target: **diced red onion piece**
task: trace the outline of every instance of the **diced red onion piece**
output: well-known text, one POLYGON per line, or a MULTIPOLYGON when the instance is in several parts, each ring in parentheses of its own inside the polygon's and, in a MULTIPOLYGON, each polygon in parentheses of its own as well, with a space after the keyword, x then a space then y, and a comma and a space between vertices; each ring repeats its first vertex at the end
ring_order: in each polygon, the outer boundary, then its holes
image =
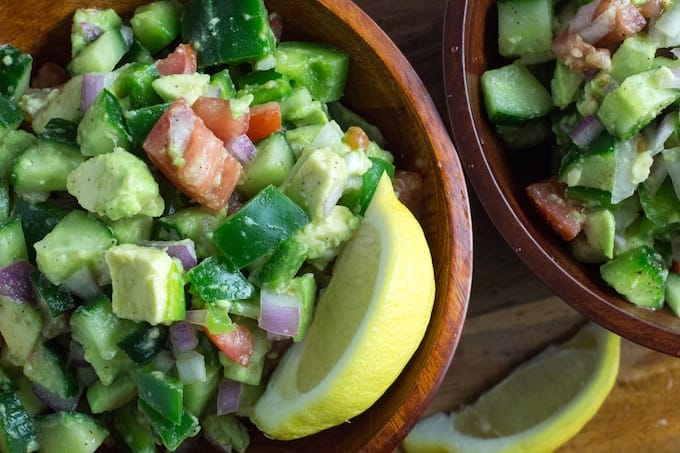
POLYGON ((663 150, 666 140, 672 135, 675 130, 675 127, 678 120, 678 111, 673 111, 667 114, 666 114, 657 127, 648 127, 643 131, 644 137, 645 135, 647 149, 652 151, 655 154, 663 150))
POLYGON ((199 342, 198 338, 196 335, 194 328, 190 322, 186 321, 183 321, 172 324, 169 329, 170 339, 173 347, 173 351, 177 354, 185 353, 195 349, 199 342))
POLYGON ((82 78, 81 103, 81 112, 83 113, 88 110, 91 105, 104 88, 104 73, 85 73, 82 78))
POLYGON ((332 120, 322 126, 319 132, 311 144, 310 147, 314 149, 327 146, 333 146, 341 141, 344 133, 338 124, 333 120, 332 120))
POLYGON ((170 151, 178 155, 182 156, 192 134, 194 126, 195 113, 189 108, 182 108, 180 109, 174 109, 171 116, 169 117, 168 140, 168 147, 170 151))
POLYGON ((186 320, 192 324, 201 327, 205 327, 207 323, 207 318, 208 314, 207 310, 186 310, 186 320))
POLYGON ((74 294, 84 299, 88 299, 101 294, 101 288, 97 282, 95 277, 91 270, 87 266, 83 266, 66 280, 62 284, 62 286, 74 294))
POLYGON ((217 403, 217 415, 223 415, 236 412, 238 410, 242 388, 242 383, 228 379, 224 379, 220 381, 218 390, 217 403))
POLYGON ((103 31, 100 27, 95 24, 90 23, 86 22, 80 22, 81 31, 86 42, 90 43, 97 39, 101 35, 103 31))
POLYGON ((55 411, 71 411, 75 410, 79 402, 81 394, 80 392, 75 396, 65 399, 42 386, 37 384, 33 384, 32 387, 33 392, 50 408, 55 411))
POLYGON ((34 266, 27 260, 18 260, 0 268, 0 295, 8 297, 18 302, 25 303, 30 303, 35 301, 35 295, 30 276, 35 270, 34 266))
POLYGON ((155 356, 149 364, 151 369, 160 371, 166 373, 171 369, 175 362, 175 360, 172 355, 167 349, 163 349, 155 356))
POLYGON ((251 162, 254 156, 256 149, 254 144, 246 134, 241 134, 236 137, 227 144, 226 145, 227 149, 242 163, 246 163, 251 162))
POLYGON ((585 148, 593 142, 603 131, 604 127, 600 121, 593 115, 589 115, 584 118, 569 134, 573 142, 580 148, 585 148))
POLYGON ((642 184, 649 195, 652 196, 657 192, 668 175, 668 170, 664 159, 662 155, 657 155, 654 159, 654 161, 651 167, 649 175, 642 184))
POLYGON ((206 97, 215 98, 221 98, 221 88, 217 86, 211 85, 209 85, 205 90, 204 96, 206 97))
POLYGON ((269 13, 269 23, 277 43, 281 42, 281 38, 283 30, 283 20, 281 16, 275 12, 269 13))
POLYGON ((680 178, 680 148, 669 148, 662 152, 663 159, 668 172, 668 175, 671 179, 676 195, 680 198, 680 178))
POLYGON ((637 156, 637 136, 622 142, 617 142, 616 147, 616 162, 614 174, 614 179, 611 194, 611 202, 615 204, 620 202, 634 194, 638 184, 631 179, 633 165, 635 165, 637 156))
POLYGON ((267 340, 272 341, 280 341, 289 339, 291 337, 273 333, 268 331, 266 331, 266 336, 267 340))
POLYGON ((134 36, 132 28, 124 25, 123 27, 122 25, 120 30, 126 44, 128 48, 132 45, 134 38, 134 36))
POLYGON ((578 32, 584 41, 591 44, 595 44, 612 31, 614 30, 616 23, 616 16, 617 12, 615 7, 610 7, 600 14, 578 32))
MULTIPOLYGON (((228 439, 226 441, 222 440, 216 438, 212 430, 204 430, 204 437, 211 446, 214 447, 215 451, 223 453, 233 453, 234 451, 233 447, 231 443, 228 439), (219 443, 224 442, 226 443, 219 443)), ((189 440, 196 439, 196 437, 191 439, 189 440)))
POLYGON ((188 351, 177 356, 175 363, 178 372, 179 378, 183 384, 192 384, 206 381, 206 373, 205 360, 203 355, 195 351, 188 351))
POLYGON ((593 1, 582 6, 578 9, 576 13, 572 18, 569 23, 569 33, 576 33, 591 23, 593 19, 593 16, 600 2, 593 1))
POLYGON ((90 386, 100 380, 92 366, 88 366, 86 367, 81 367, 76 369, 77 378, 86 388, 90 386))
POLYGON ((84 349, 79 343, 75 341, 71 341, 69 345, 69 354, 68 363, 73 366, 78 368, 90 366, 84 356, 84 349))
POLYGON ((300 305, 298 299, 293 295, 278 293, 263 289, 260 294, 260 313, 258 323, 259 327, 269 332, 279 335, 293 337, 297 335, 299 330, 300 316, 300 305))
POLYGON ((141 241, 137 244, 139 245, 167 250, 168 255, 179 259, 182 263, 184 270, 189 270, 197 265, 197 257, 193 240, 187 238, 179 241, 141 241))
POLYGON ((662 74, 666 77, 660 77, 658 82, 660 87, 663 88, 676 89, 680 89, 680 68, 674 68, 662 74))

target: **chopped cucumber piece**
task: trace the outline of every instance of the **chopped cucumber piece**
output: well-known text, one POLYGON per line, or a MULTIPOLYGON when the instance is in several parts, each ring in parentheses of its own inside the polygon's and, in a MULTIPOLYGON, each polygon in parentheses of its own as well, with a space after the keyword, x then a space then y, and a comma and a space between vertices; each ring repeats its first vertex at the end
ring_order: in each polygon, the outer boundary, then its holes
POLYGON ((143 46, 153 54, 161 50, 173 42, 180 32, 181 26, 180 18, 181 14, 181 7, 175 0, 160 0, 138 7, 130 21, 135 36, 143 46))
POLYGON ((129 48, 129 44, 126 40, 120 27, 116 27, 106 31, 100 36, 80 51, 69 63, 67 67, 73 75, 79 75, 87 73, 104 73, 112 71, 127 52, 129 48))
POLYGON ((75 210, 68 214, 41 240, 34 245, 36 252, 36 260, 38 268, 53 284, 58 285, 64 282, 82 268, 87 267, 96 275, 101 277, 104 267, 104 252, 114 245, 115 241, 109 228, 98 220, 81 211, 75 210))
POLYGON ((337 101, 342 97, 346 83, 349 67, 349 55, 341 50, 325 44, 320 43, 285 41, 280 43, 275 52, 276 62, 275 68, 277 72, 288 77, 297 84, 304 86, 309 90, 315 100, 323 103, 337 101))
POLYGON ((621 295, 634 304, 641 307, 651 309, 659 309, 663 306, 665 294, 665 283, 668 271, 661 255, 651 247, 644 245, 627 251, 604 264, 600 268, 601 277, 621 295))
POLYGON ((10 362, 16 365, 22 365, 26 362, 34 347, 38 342, 42 333, 43 321, 39 310, 27 301, 17 301, 5 296, 0 296, 0 331, 8 349, 10 362))
POLYGON ((511 64, 484 72, 481 78, 481 88, 488 116, 493 123, 502 124, 519 124, 527 121, 545 116, 551 112, 554 106, 551 95, 548 91, 529 70, 526 66, 518 61, 511 64))
POLYGON ((552 32, 553 16, 553 0, 499 0, 497 5, 498 13, 498 48, 501 55, 507 57, 518 57, 549 53, 553 38, 552 32))
POLYGON ((108 435, 108 430, 92 417, 84 413, 68 411, 63 411, 36 418, 36 431, 42 451, 78 453, 94 453, 102 444, 108 435))
POLYGON ((664 87, 664 80, 672 79, 674 76, 669 68, 664 67, 657 69, 653 69, 627 77, 618 87, 605 96, 597 112, 597 116, 609 133, 621 140, 626 140, 639 131, 658 115, 667 107, 680 98, 680 89, 664 87))
POLYGON ((12 102, 18 102, 21 97, 29 86, 33 60, 30 55, 9 44, 2 44, 0 47, 0 95, 7 96, 12 102))
POLYGON ((196 49, 199 67, 252 62, 271 54, 275 47, 275 38, 270 26, 267 11, 263 0, 243 0, 236 2, 229 0, 191 0, 184 4, 181 21, 182 29, 182 42, 189 43, 196 49), (250 20, 242 20, 245 16, 250 20))
POLYGON ((108 89, 103 89, 85 114, 78 127, 77 140, 82 154, 86 156, 93 156, 112 152, 116 147, 129 148, 131 139, 124 122, 122 109, 116 97, 108 89))

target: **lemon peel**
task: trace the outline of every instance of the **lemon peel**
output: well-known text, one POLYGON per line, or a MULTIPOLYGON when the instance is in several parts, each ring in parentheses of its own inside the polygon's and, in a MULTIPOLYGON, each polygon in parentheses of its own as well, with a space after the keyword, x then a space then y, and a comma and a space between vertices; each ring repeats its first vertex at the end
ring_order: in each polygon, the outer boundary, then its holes
POLYGON ((596 413, 614 386, 618 373, 620 357, 620 337, 589 321, 575 336, 563 344, 550 347, 518 367, 503 380, 484 394, 474 403, 450 414, 436 413, 418 422, 401 445, 407 453, 528 452, 552 452, 577 434, 596 413))
POLYGON ((256 426, 269 437, 285 440, 303 437, 344 422, 369 408, 397 378, 421 342, 430 319, 435 294, 434 273, 430 251, 419 223, 395 195, 389 178, 383 175, 359 228, 338 257, 331 280, 319 299, 310 330, 304 340, 291 346, 276 368, 263 395, 255 405, 251 419, 256 426))

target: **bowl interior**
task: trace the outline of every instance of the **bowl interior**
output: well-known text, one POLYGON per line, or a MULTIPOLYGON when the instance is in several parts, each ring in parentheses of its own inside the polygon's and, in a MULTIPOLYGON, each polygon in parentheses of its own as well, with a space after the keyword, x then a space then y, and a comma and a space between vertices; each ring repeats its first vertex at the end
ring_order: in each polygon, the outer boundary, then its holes
MULTIPOLYGON (((327 42, 347 51, 351 57, 350 73, 344 103, 378 126, 388 140, 388 148, 396 155, 398 168, 417 170, 423 175, 425 196, 420 220, 432 250, 437 289, 435 306, 425 338, 398 380, 372 408, 349 422, 305 439, 289 442, 274 442, 252 432, 250 451, 285 452, 314 451, 392 451, 408 432, 431 399, 444 376, 456 347, 466 310, 470 290, 472 250, 469 206, 463 173, 446 128, 421 81, 402 54, 369 17, 348 0, 266 0, 269 11, 279 13, 284 21, 284 39, 302 39, 327 42)), ((86 2, 53 2, 49 0, 35 0, 28 9, 17 2, 3 2, 0 6, 0 19, 4 20, 0 33, 0 42, 8 41, 36 56, 35 68, 43 61, 67 62, 70 19, 77 6, 113 7, 124 17, 130 17, 136 5, 149 2, 144 0, 94 0, 86 2)))
POLYGON ((549 176, 550 150, 543 147, 516 153, 506 149, 487 119, 479 86, 479 78, 484 71, 510 62, 497 53, 497 13, 495 0, 476 0, 460 1, 448 0, 444 44, 444 67, 449 117, 455 143, 467 174, 487 213, 507 242, 529 268, 562 299, 590 318, 609 329, 637 343, 669 354, 680 355, 680 320, 667 309, 654 312, 638 308, 624 300, 601 280, 597 266, 580 264, 572 258, 566 244, 537 216, 524 192, 526 185, 549 176))

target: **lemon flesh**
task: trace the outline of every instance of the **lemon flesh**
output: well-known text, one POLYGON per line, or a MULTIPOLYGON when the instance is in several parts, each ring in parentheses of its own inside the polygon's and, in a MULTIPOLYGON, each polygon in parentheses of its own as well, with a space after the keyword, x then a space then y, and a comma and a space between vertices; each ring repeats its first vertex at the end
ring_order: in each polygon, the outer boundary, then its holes
POLYGON ((303 437, 342 423, 366 410, 385 392, 398 376, 421 342, 430 318, 435 294, 434 275, 430 252, 421 227, 408 209, 396 199, 389 177, 383 176, 358 230, 344 248, 336 262, 331 280, 319 299, 312 324, 304 340, 291 346, 277 366, 264 393, 255 406, 250 420, 269 437, 286 440, 303 437))
POLYGON ((592 323, 588 323, 571 339, 562 345, 550 347, 516 369, 502 381, 483 395, 473 404, 450 414, 438 413, 420 421, 405 439, 402 446, 407 453, 484 452, 552 452, 580 431, 595 414, 614 386, 618 372, 620 356, 620 337, 592 323))

